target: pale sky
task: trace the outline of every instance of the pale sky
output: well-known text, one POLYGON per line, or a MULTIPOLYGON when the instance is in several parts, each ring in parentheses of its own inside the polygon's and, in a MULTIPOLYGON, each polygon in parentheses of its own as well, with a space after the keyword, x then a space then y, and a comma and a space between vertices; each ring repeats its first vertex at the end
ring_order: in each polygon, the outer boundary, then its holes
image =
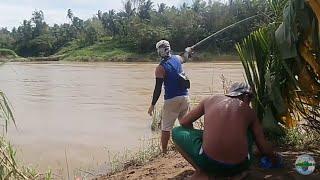
MULTIPOLYGON (((118 11, 123 8, 123 0, 0 0, 0 27, 7 27, 9 31, 15 26, 19 26, 23 21, 25 19, 29 20, 31 18, 33 10, 42 10, 44 13, 45 21, 51 25, 55 24, 60 24, 68 21, 66 15, 69 8, 73 11, 74 15, 84 19, 94 16, 98 10, 102 10, 104 12, 111 9, 114 9, 118 11)), ((184 1, 190 4, 193 0, 152 0, 155 8, 162 2, 170 6, 174 5, 179 7, 184 1)))

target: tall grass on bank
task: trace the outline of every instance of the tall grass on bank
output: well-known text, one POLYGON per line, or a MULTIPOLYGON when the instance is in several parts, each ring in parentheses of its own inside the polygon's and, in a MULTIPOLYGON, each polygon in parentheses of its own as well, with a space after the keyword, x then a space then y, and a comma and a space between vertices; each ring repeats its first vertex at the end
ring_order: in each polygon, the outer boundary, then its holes
POLYGON ((110 37, 103 39, 99 42, 93 45, 86 47, 80 47, 76 41, 70 42, 69 45, 61 49, 56 55, 63 55, 63 60, 70 61, 98 62, 101 61, 114 61, 118 62, 127 61, 137 61, 145 59, 150 59, 150 54, 139 54, 130 50, 118 41, 110 37))
POLYGON ((320 149, 319 151, 320 144, 319 140, 320 136, 319 134, 312 131, 308 132, 304 129, 302 128, 297 127, 289 129, 285 129, 285 134, 279 138, 279 137, 270 136, 270 134, 268 137, 271 141, 280 146, 286 145, 288 147, 295 150, 308 150, 312 151, 316 150, 316 153, 320 154, 320 149))
POLYGON ((1 90, 0 92, 0 116, 1 124, 3 128, 3 130, 2 134, 0 138, 0 179, 29 179, 34 178, 38 175, 37 174, 34 170, 27 168, 22 168, 18 167, 17 163, 15 158, 16 152, 10 143, 6 141, 5 137, 5 133, 7 132, 8 123, 12 121, 12 122, 16 123, 8 101, 5 95, 1 90))
POLYGON ((162 110, 163 112, 162 108, 160 108, 156 107, 154 110, 153 114, 152 115, 151 130, 155 132, 157 132, 161 130, 161 126, 162 114, 162 110))
POLYGON ((34 169, 27 167, 19 166, 18 162, 16 160, 15 155, 16 157, 16 152, 12 145, 6 139, 7 128, 9 123, 12 122, 15 124, 15 120, 13 114, 12 109, 7 98, 4 93, 0 90, 0 124, 3 128, 0 137, 0 179, 8 180, 12 179, 15 180, 24 179, 22 180, 29 179, 51 179, 51 174, 50 172, 46 174, 40 174, 34 169))
MULTIPOLYGON (((11 144, 4 139, 4 137, 0 137, 0 156, 1 160, 0 165, 0 179, 43 179, 34 169, 26 167, 19 167, 15 158, 16 152, 11 144)), ((46 177, 46 176, 47 175, 43 176, 46 177)))
POLYGON ((127 169, 128 167, 139 166, 144 165, 145 163, 150 161, 161 154, 160 139, 159 137, 153 137, 155 138, 147 139, 142 139, 141 141, 141 145, 138 151, 137 152, 133 152, 126 149, 123 153, 122 152, 120 156, 119 153, 114 153, 108 151, 108 160, 109 164, 108 175, 111 175, 117 172, 127 169))

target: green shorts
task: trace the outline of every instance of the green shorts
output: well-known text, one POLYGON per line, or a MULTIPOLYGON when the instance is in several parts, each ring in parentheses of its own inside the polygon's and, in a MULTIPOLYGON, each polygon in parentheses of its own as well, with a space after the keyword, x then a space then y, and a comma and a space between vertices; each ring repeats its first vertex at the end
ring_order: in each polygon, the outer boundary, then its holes
POLYGON ((203 131, 201 130, 185 128, 180 126, 173 129, 172 132, 172 138, 175 144, 191 158, 194 163, 202 170, 207 173, 211 175, 222 176, 232 176, 237 174, 249 168, 251 161, 253 138, 251 131, 248 134, 248 139, 249 153, 248 158, 243 162, 239 164, 228 164, 214 160, 206 155, 202 150, 202 139, 203 131))

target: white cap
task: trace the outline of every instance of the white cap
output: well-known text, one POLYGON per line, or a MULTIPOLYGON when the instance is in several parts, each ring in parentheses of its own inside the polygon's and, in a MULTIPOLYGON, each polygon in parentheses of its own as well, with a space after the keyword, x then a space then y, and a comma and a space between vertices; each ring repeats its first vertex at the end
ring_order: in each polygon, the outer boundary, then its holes
POLYGON ((248 84, 241 82, 242 83, 237 82, 233 84, 232 84, 226 95, 227 96, 231 97, 235 97, 239 96, 243 94, 253 94, 253 93, 250 86, 248 84))
POLYGON ((160 40, 160 41, 156 43, 156 49, 160 48, 159 47, 164 45, 166 47, 170 47, 170 43, 166 40, 160 40))

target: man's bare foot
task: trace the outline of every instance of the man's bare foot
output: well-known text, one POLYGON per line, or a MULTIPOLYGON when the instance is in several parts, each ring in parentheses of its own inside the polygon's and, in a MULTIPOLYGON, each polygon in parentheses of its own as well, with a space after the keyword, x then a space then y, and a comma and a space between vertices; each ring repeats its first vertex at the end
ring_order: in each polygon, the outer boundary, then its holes
POLYGON ((195 171, 195 172, 190 178, 190 180, 209 180, 209 177, 203 172, 199 171, 195 171))

